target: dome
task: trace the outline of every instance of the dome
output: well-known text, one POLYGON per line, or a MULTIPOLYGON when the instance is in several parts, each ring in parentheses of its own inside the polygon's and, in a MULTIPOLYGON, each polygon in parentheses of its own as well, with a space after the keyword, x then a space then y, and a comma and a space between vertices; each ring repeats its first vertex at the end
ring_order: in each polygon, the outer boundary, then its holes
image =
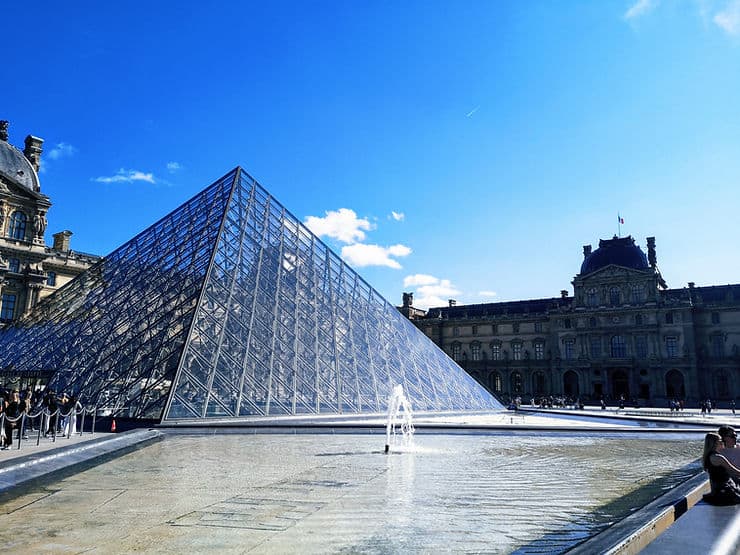
POLYGON ((22 186, 32 191, 40 191, 40 186, 38 176, 32 164, 22 152, 2 138, 0 138, 0 172, 22 186))
POLYGON ((614 236, 614 238, 607 240, 600 240, 598 249, 587 255, 581 266, 581 275, 589 274, 600 269, 610 265, 616 265, 638 270, 646 270, 650 269, 646 255, 635 243, 634 239, 630 236, 622 238, 614 236))

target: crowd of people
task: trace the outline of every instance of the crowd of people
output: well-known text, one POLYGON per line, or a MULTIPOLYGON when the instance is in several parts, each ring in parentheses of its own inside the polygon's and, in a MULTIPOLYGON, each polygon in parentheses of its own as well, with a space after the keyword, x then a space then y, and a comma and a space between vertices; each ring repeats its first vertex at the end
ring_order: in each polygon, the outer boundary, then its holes
POLYGON ((740 457, 734 455, 740 451, 737 446, 737 434, 733 426, 720 426, 717 432, 706 433, 702 460, 703 468, 709 474, 710 488, 710 493, 704 495, 704 501, 716 505, 731 505, 740 504, 740 468, 736 465, 740 457))
POLYGON ((83 408, 78 398, 65 394, 57 395, 56 391, 37 388, 33 390, 30 386, 23 390, 0 388, 0 442, 2 450, 11 448, 14 437, 28 439, 28 431, 41 431, 44 436, 59 434, 66 435, 77 431, 77 416, 83 408))

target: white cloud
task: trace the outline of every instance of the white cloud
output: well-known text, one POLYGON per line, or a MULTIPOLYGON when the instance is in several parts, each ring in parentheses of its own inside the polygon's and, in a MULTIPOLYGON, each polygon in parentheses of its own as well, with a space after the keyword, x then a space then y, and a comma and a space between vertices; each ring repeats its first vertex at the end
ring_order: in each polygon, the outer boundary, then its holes
POLYGON ((325 217, 307 216, 303 223, 316 235, 320 237, 327 236, 338 240, 345 243, 354 243, 358 241, 362 241, 365 237, 364 230, 368 231, 373 229, 372 224, 366 219, 358 218, 356 214, 353 210, 345 208, 341 208, 336 211, 325 211, 325 217))
POLYGON ((633 20, 640 17, 645 15, 654 9, 658 5, 658 0, 638 0, 625 12, 624 17, 625 20, 633 20))
POLYGON ((405 277, 403 283, 404 287, 426 285, 430 285, 438 283, 439 279, 433 276, 424 274, 413 274, 405 277))
POLYGON ((401 212, 402 213, 394 212, 396 211, 391 211, 391 217, 396 221, 403 221, 405 218, 405 214, 401 212))
POLYGON ((62 158, 69 157, 73 156, 77 151, 75 147, 67 143, 61 142, 63 143, 58 143, 55 147, 50 150, 47 155, 49 159, 56 160, 62 158))
POLYGON ((414 306, 424 310, 434 307, 447 306, 449 298, 453 298, 461 293, 448 279, 440 279, 430 275, 422 274, 417 274, 408 276, 404 279, 404 287, 416 286, 414 293, 414 306))
POLYGON ((740 0, 732 0, 725 5, 724 9, 717 13, 713 19, 714 23, 730 35, 736 35, 740 34, 740 0))
POLYGON ((166 167, 169 173, 174 173, 182 169, 182 165, 179 163, 175 161, 171 161, 166 164, 166 167))
POLYGON ((136 170, 126 170, 121 167, 115 175, 111 176, 103 176, 92 179, 92 181, 102 183, 130 183, 136 181, 144 181, 152 184, 156 183, 156 180, 152 173, 146 173, 136 170))
POLYGON ((351 265, 356 267, 377 266, 384 266, 399 270, 401 267, 400 263, 391 257, 400 257, 407 256, 412 252, 411 249, 403 245, 395 245, 387 248, 377 245, 356 243, 341 248, 341 255, 344 260, 351 265))
POLYGON ((478 295, 485 298, 489 298, 496 297, 497 293, 494 291, 479 291, 478 295))

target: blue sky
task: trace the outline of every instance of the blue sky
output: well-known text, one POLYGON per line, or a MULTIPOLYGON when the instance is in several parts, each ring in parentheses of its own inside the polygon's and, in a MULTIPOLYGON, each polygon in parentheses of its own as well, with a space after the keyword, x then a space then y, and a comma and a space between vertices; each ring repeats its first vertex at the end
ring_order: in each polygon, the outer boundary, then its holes
POLYGON ((414 291, 417 307, 436 306, 454 297, 459 304, 558 296, 580 269, 583 245, 617 234, 617 212, 625 219, 621 234, 631 234, 644 249, 646 236, 656 236, 658 264, 670 287, 740 283, 740 220, 740 0, 681 0, 410 2, 139 2, 12 3, 3 6, 4 78, 0 84, 0 119, 10 120, 10 141, 18 146, 29 133, 45 138, 41 189, 53 199, 47 235, 70 228, 74 250, 106 254, 240 164, 301 220, 305 221, 390 301, 399 305, 402 291, 414 291))

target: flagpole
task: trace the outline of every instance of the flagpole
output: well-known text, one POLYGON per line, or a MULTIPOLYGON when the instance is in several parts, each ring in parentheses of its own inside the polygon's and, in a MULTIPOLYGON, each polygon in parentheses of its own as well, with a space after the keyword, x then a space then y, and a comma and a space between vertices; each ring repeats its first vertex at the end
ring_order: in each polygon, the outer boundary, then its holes
POLYGON ((618 212, 618 237, 621 237, 621 216, 618 212))

